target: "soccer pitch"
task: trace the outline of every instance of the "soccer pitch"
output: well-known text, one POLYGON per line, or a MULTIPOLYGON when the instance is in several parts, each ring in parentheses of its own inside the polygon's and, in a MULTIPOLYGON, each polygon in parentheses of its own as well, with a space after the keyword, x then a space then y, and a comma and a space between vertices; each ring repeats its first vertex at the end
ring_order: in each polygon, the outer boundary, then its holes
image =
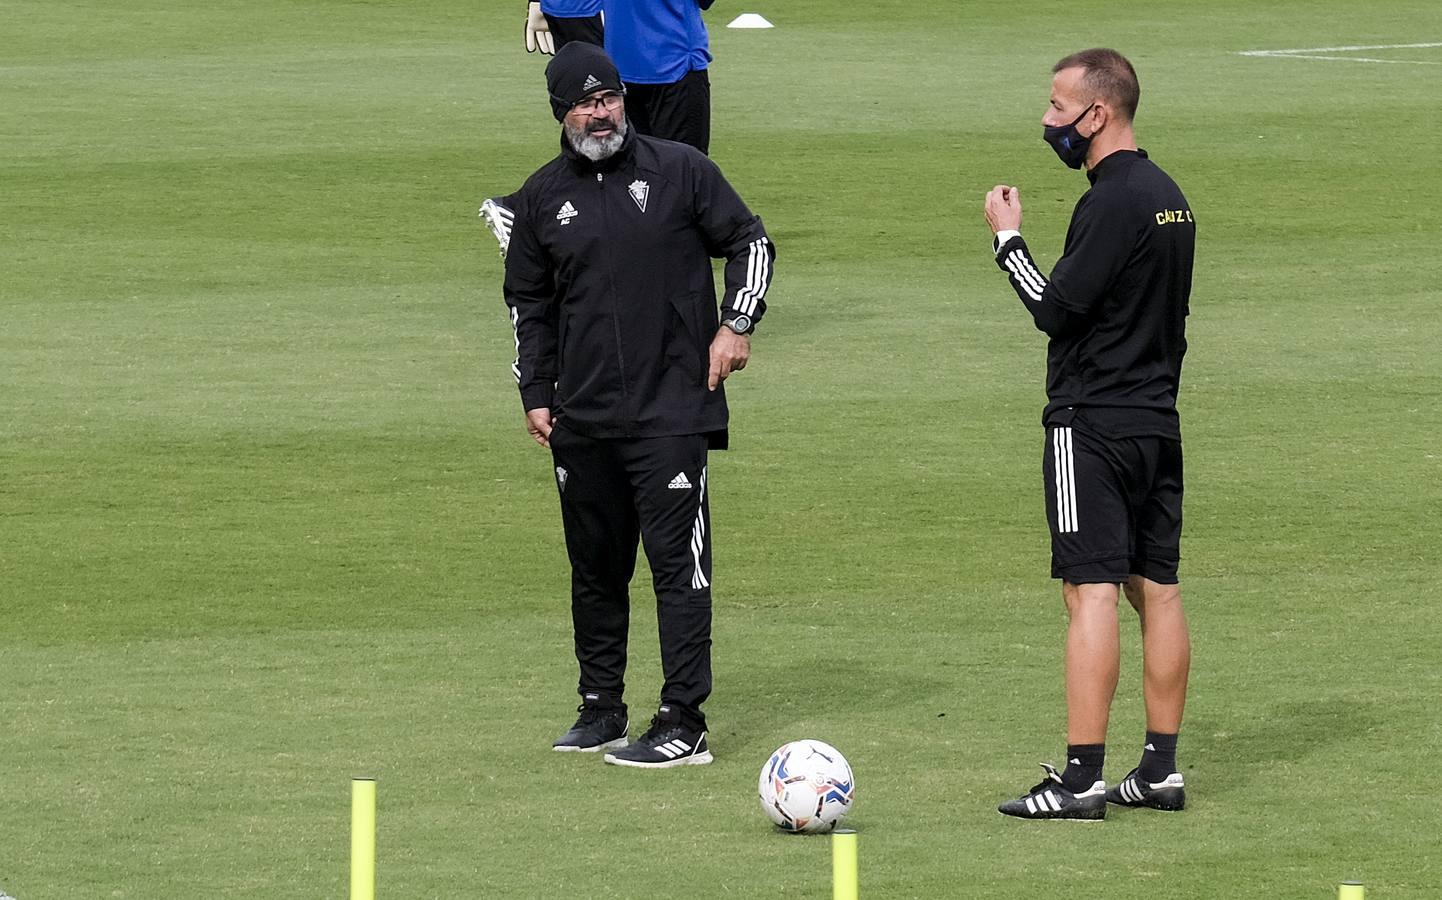
MULTIPOLYGON (((379 779, 378 897, 830 897, 828 842, 774 833, 756 805, 756 772, 776 745, 805 736, 835 744, 854 766, 863 897, 1327 897, 1355 877, 1375 900, 1442 897, 1442 817, 1431 781, 1442 751, 1441 456, 1442 308, 1436 96, 1442 73, 1442 10, 1434 1, 1002 4, 718 0, 712 11, 713 156, 777 241, 776 281, 751 365, 730 383, 733 451, 711 457, 716 598, 713 766, 640 773, 548 749, 575 706, 566 563, 548 457, 524 435, 494 243, 475 218, 481 199, 510 191, 557 150, 538 57, 523 54, 521 2, 0 2, 0 851, 0 892, 21 900, 345 896, 350 777, 379 779), (1097 44, 1129 54, 1142 80, 1138 140, 1187 192, 1200 232, 1181 408, 1189 471, 1182 576, 1196 650, 1180 753, 1190 807, 1176 816, 1113 808, 1103 825, 1010 821, 994 812, 1063 752, 1062 605, 1048 571, 1040 476, 1044 344, 991 260, 981 196, 1000 181, 1021 186, 1027 238, 1042 265, 1054 263, 1084 177, 1061 166, 1039 136, 1052 62, 1097 44), (724 22, 750 10, 776 23, 772 31, 728 31, 724 22)), ((1109 740, 1108 780, 1133 766, 1142 730, 1136 619, 1123 611, 1123 674, 1109 740)), ((644 565, 635 583, 629 700, 642 728, 660 684, 654 613, 644 565)))

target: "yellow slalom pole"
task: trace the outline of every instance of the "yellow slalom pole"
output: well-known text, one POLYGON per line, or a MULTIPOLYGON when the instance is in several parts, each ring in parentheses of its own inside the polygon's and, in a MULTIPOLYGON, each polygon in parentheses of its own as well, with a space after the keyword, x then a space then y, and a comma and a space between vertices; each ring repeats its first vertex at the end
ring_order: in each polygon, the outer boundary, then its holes
POLYGON ((375 892, 376 835, 376 782, 374 778, 353 778, 352 784, 350 900, 374 900, 375 892))
POLYGON ((1339 886, 1338 895, 1339 900, 1364 900, 1365 894, 1365 890, 1363 884, 1358 881, 1348 881, 1343 883, 1339 886))
POLYGON ((840 829, 833 832, 832 842, 833 880, 833 900, 858 900, 859 890, 857 841, 857 831, 850 829, 840 829))

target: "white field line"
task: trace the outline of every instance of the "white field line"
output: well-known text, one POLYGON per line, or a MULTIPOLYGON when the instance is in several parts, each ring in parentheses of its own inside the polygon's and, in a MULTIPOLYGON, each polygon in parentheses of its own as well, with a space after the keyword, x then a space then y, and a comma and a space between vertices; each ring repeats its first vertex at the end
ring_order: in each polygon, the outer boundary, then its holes
POLYGON ((1421 43, 1374 45, 1361 45, 1290 49, 1238 51, 1237 55, 1256 57, 1305 59, 1395 64, 1442 65, 1442 61, 1424 60, 1405 60, 1368 57, 1328 55, 1321 54, 1348 53, 1373 50, 1432 48, 1442 47, 1442 41, 1421 43))

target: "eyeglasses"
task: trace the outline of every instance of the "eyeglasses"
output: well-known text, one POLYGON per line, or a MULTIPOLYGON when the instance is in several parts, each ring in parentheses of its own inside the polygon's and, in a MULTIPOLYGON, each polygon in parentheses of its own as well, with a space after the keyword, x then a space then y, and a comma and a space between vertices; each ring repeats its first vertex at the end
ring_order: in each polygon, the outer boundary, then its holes
POLYGON ((624 93, 620 92, 611 91, 578 101, 571 106, 571 110, 589 116, 595 116, 603 107, 608 111, 614 111, 622 105, 624 93))

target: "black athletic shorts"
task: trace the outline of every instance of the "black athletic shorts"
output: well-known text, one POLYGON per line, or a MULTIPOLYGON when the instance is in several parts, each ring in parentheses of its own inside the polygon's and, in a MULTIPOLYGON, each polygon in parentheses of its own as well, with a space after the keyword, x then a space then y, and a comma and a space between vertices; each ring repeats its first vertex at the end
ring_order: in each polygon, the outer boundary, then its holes
POLYGON ((710 125, 710 83, 707 69, 691 70, 678 81, 670 84, 627 83, 626 116, 640 133, 668 140, 689 144, 704 153, 709 153, 710 125))
POLYGON ((1124 582, 1132 574, 1163 584, 1177 584, 1182 513, 1183 479, 1181 442, 1157 437, 1105 438, 1076 427, 1047 427, 1043 467, 1047 514, 1052 546, 1052 576, 1074 584, 1124 582))
POLYGON ((604 47, 604 29, 602 17, 599 13, 590 17, 578 18, 557 17, 546 14, 545 16, 554 41, 555 50, 559 51, 565 44, 574 41, 581 41, 604 47))

